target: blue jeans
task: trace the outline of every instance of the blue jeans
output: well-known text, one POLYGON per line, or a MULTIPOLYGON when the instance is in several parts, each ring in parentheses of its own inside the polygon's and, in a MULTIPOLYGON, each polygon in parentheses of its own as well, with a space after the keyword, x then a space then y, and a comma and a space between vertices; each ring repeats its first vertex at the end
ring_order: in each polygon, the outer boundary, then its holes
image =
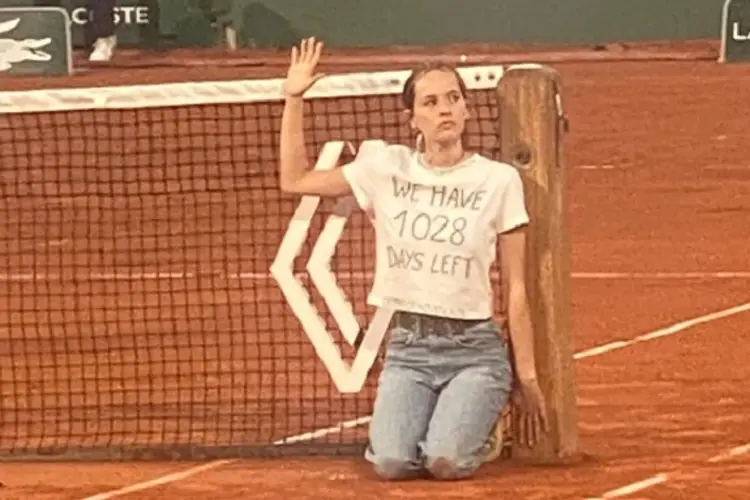
POLYGON ((437 479, 461 479, 471 476, 483 462, 482 450, 508 398, 512 381, 512 373, 507 344, 502 338, 498 326, 491 320, 476 325, 455 336, 424 335, 399 327, 393 329, 378 387, 369 434, 369 446, 365 456, 381 478, 394 480, 430 476, 437 479))

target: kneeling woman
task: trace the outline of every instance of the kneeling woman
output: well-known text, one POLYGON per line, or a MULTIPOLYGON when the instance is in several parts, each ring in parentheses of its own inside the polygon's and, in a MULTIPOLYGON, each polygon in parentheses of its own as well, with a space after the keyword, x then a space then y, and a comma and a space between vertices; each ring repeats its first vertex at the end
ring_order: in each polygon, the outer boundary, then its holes
POLYGON ((490 274, 499 234, 504 279, 508 296, 508 319, 515 359, 517 387, 531 421, 543 427, 546 419, 544 403, 536 378, 532 332, 524 279, 525 226, 529 223, 520 176, 513 167, 464 150, 462 136, 469 114, 466 101, 466 88, 456 69, 445 65, 427 65, 412 72, 403 89, 403 102, 410 124, 424 145, 416 150, 400 145, 383 146, 359 155, 352 163, 326 172, 309 170, 302 127, 303 93, 321 76, 315 73, 323 45, 309 38, 293 49, 285 87, 286 99, 280 138, 280 186, 286 192, 333 197, 353 194, 361 208, 371 213, 376 233, 376 269, 369 304, 394 310, 385 363, 379 380, 366 457, 383 479, 403 479, 428 475, 440 479, 458 479, 471 476, 483 462, 483 448, 503 407, 507 403, 514 377, 509 350, 499 325, 492 320, 492 292, 490 274), (399 262, 398 266, 389 266, 389 255, 399 262))

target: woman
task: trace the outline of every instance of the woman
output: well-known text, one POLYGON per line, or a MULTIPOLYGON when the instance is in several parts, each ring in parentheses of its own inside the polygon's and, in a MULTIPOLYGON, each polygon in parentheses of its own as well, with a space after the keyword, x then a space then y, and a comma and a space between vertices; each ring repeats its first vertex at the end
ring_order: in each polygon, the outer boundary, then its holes
POLYGON ((496 234, 500 235, 503 275, 508 296, 508 319, 514 352, 518 397, 533 439, 546 425, 545 403, 537 382, 533 346, 533 335, 526 295, 524 269, 526 212, 521 180, 515 168, 466 151, 461 140, 468 114, 465 85, 454 68, 444 65, 427 66, 414 71, 405 84, 403 98, 409 122, 424 147, 415 151, 403 146, 383 146, 342 167, 326 171, 309 170, 303 134, 303 93, 323 75, 316 73, 323 45, 311 37, 292 49, 291 62, 284 87, 286 98, 280 136, 280 181, 283 192, 336 197, 352 194, 361 208, 371 214, 376 233, 376 264, 374 284, 368 301, 371 305, 395 309, 386 357, 379 383, 370 430, 370 443, 366 455, 381 478, 403 479, 428 475, 438 479, 458 479, 471 476, 483 461, 482 449, 510 393, 513 377, 508 348, 499 326, 492 319, 492 295, 489 272, 496 253, 496 234))

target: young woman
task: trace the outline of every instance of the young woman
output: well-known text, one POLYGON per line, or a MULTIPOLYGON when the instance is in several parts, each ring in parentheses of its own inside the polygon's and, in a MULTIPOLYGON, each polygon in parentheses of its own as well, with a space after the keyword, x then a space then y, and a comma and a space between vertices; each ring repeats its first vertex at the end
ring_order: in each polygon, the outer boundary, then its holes
POLYGON ((509 349, 499 325, 492 320, 492 293, 489 271, 496 254, 497 234, 501 248, 503 277, 508 295, 508 320, 515 359, 516 391, 532 441, 546 426, 545 404, 537 382, 533 346, 533 335, 526 295, 524 269, 526 212, 520 176, 513 167, 464 150, 462 136, 467 118, 466 87, 455 69, 446 65, 429 65, 414 71, 404 85, 403 102, 410 125, 420 139, 417 151, 395 144, 361 154, 350 164, 328 171, 310 171, 303 133, 303 95, 322 75, 316 72, 323 44, 310 37, 293 49, 284 89, 286 97, 280 135, 280 181, 283 192, 334 197, 352 194, 361 208, 372 215, 376 233, 376 264, 374 284, 367 302, 394 310, 386 358, 378 385, 366 456, 382 479, 400 479, 429 476, 439 479, 458 479, 471 476, 483 461, 483 447, 510 395, 513 378, 509 349))

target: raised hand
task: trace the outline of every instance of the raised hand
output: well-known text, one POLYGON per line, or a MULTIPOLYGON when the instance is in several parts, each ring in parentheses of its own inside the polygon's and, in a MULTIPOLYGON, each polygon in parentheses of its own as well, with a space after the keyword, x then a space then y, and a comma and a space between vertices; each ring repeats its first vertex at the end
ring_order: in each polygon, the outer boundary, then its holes
POLYGON ((321 55, 324 43, 316 41, 314 37, 301 40, 299 48, 293 47, 291 53, 291 59, 286 80, 284 84, 284 92, 286 96, 293 97, 300 97, 318 80, 324 76, 322 73, 317 73, 316 71, 321 55))

